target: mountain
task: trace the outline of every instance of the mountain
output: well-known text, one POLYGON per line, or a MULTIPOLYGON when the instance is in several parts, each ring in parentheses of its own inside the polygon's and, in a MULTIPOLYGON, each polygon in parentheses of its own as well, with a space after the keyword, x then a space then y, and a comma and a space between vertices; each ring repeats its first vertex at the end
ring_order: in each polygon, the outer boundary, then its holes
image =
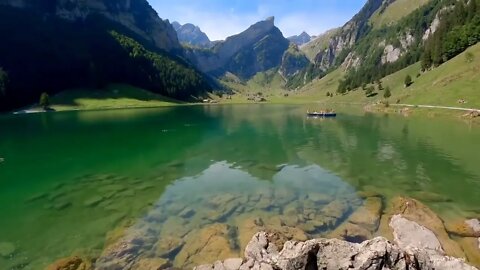
POLYGON ((311 41, 312 39, 312 38, 308 33, 304 32, 303 31, 300 35, 296 35, 294 36, 288 37, 288 41, 289 40, 293 43, 299 46, 300 46, 311 41))
POLYGON ((419 61, 423 62, 424 70, 437 66, 465 50, 466 48, 475 44, 480 40, 480 14, 479 10, 480 0, 424 0, 420 1, 412 0, 368 0, 363 8, 349 21, 341 28, 331 31, 318 38, 318 43, 306 44, 301 47, 313 61, 317 72, 323 75, 340 68, 345 72, 338 89, 341 94, 370 83, 419 61))
POLYGON ((323 51, 328 48, 330 40, 334 35, 336 35, 339 28, 337 28, 329 30, 322 34, 313 38, 313 36, 310 42, 303 44, 300 48, 311 61, 313 62, 316 56, 319 52, 323 51))
POLYGON ((180 99, 189 99, 193 96, 199 96, 211 88, 207 79, 190 64, 182 58, 183 50, 170 23, 161 19, 146 0, 85 0, 79 1, 71 0, 44 1, 40 0, 0 0, 0 32, 9 34, 3 36, 0 45, 0 98, 0 110, 7 110, 31 104, 37 101, 42 91, 53 95, 65 89, 81 87, 94 87, 101 88, 110 83, 125 83, 144 88, 163 95, 180 99))
POLYGON ((201 31, 199 27, 189 23, 182 25, 176 21, 171 24, 177 33, 178 38, 181 43, 190 46, 194 46, 202 48, 209 48, 213 46, 213 44, 205 33, 201 31))
POLYGON ((176 36, 176 33, 168 21, 164 21, 159 18, 155 10, 150 6, 146 0, 133 1, 129 0, 58 0, 54 1, 34 0, 0 0, 0 6, 7 6, 32 10, 41 13, 70 21, 75 21, 81 19, 85 19, 91 15, 95 14, 100 15, 122 25, 143 38, 154 43, 156 47, 169 51, 181 50, 181 47, 176 36))
POLYGON ((243 79, 249 79, 257 73, 271 69, 279 66, 282 60, 283 55, 289 46, 289 41, 285 38, 280 30, 274 25, 274 17, 270 17, 251 26, 242 33, 229 37, 224 41, 218 42, 211 50, 187 49, 187 58, 199 68, 203 72, 216 76, 221 76, 229 72, 243 79))

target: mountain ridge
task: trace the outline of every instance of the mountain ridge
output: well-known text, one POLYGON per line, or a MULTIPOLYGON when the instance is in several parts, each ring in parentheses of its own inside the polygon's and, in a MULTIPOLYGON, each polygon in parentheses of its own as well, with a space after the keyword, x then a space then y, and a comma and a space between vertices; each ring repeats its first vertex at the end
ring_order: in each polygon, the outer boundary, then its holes
POLYGON ((207 35, 197 26, 193 24, 189 23, 183 24, 183 25, 175 21, 171 23, 176 32, 179 40, 183 45, 190 46, 196 46, 202 48, 210 48, 214 45, 207 35))

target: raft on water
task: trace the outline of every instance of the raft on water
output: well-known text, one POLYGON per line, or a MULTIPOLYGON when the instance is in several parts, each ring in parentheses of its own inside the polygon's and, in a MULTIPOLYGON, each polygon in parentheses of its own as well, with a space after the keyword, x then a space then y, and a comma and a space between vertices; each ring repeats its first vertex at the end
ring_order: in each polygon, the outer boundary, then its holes
POLYGON ((328 118, 335 117, 338 115, 334 112, 332 111, 324 112, 326 111, 318 112, 308 112, 307 110, 307 117, 319 117, 328 118))

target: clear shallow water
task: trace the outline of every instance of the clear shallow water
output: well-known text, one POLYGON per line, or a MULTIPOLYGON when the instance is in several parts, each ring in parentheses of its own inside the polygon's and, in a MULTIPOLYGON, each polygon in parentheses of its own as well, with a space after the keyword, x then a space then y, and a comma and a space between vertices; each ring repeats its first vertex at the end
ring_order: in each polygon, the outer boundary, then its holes
MULTIPOLYGON (((336 119, 325 120, 304 118, 305 106, 239 105, 234 106, 189 107, 93 112, 78 112, 34 115, 0 116, 0 154, 5 160, 0 166, 0 241, 13 243, 16 250, 12 256, 0 257, 0 269, 40 269, 55 260, 76 253, 98 256, 105 246, 126 235, 147 232, 150 238, 142 248, 141 256, 165 256, 178 266, 211 262, 207 255, 218 256, 218 249, 227 250, 225 255, 238 256, 251 235, 252 225, 294 227, 305 231, 308 237, 327 236, 342 219, 329 224, 319 224, 317 217, 328 203, 338 200, 348 203, 347 213, 353 212, 362 202, 357 191, 378 191, 387 201, 397 195, 407 195, 425 202, 443 217, 479 215, 480 209, 480 169, 478 165, 480 129, 458 121, 410 117, 375 115, 358 112, 344 112, 336 119), (213 232, 222 238, 210 246, 212 250, 174 249, 164 239, 187 241, 187 247, 209 236, 213 232), (432 197, 446 199, 438 203, 432 197), (194 256, 197 250, 202 256, 194 256)), ((298 231, 289 228, 288 233, 299 235, 298 231)))

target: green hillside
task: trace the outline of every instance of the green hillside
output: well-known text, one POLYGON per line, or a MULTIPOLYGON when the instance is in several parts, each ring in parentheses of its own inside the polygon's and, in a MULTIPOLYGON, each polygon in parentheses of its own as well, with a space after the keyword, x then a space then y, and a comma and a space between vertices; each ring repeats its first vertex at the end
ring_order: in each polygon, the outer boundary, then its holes
POLYGON ((319 52, 324 50, 328 47, 330 39, 337 33, 339 29, 337 28, 328 31, 309 42, 301 46, 300 48, 305 54, 312 62, 314 61, 315 57, 319 52))
POLYGON ((105 109, 124 108, 169 106, 182 104, 182 102, 139 88, 128 85, 118 84, 112 84, 103 89, 89 89, 85 88, 81 89, 73 89, 64 91, 56 95, 51 98, 52 108, 57 111, 74 110, 92 110, 105 109))
POLYGON ((373 27, 377 29, 383 27, 381 26, 389 25, 393 24, 397 22, 401 19, 408 15, 418 8, 432 0, 397 0, 387 6, 383 7, 376 12, 370 19, 370 23, 373 27))
MULTIPOLYGON (((420 105, 429 105, 450 106, 470 108, 480 108, 480 63, 480 44, 476 44, 463 53, 459 55, 438 67, 425 73, 421 73, 421 64, 417 63, 388 76, 381 80, 384 88, 389 87, 391 91, 392 95, 389 99, 390 103, 394 103, 398 100, 402 103, 420 105), (409 87, 405 89, 404 82, 406 75, 410 75, 413 79, 413 84, 409 87), (473 56, 473 61, 467 61, 467 55, 473 56), (462 104, 457 103, 461 99, 465 99, 466 103, 462 104), (417 79, 417 74, 421 74, 418 78, 417 79)), ((327 97, 326 92, 335 93, 338 88, 338 80, 342 78, 342 71, 338 69, 323 78, 313 82, 305 87, 303 91, 297 96, 311 97, 323 102, 372 103, 385 100, 383 96, 385 92, 376 90, 377 95, 369 98, 365 96, 365 91, 360 88, 354 90, 343 95, 339 94, 335 94, 334 97, 327 97)))

